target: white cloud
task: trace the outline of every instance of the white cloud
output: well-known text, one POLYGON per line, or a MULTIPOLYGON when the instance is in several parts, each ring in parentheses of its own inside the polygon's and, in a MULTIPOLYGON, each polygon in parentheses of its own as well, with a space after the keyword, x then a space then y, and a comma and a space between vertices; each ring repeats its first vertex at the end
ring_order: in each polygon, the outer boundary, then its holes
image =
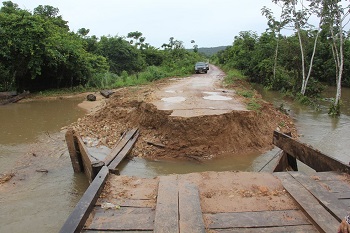
POLYGON ((195 0, 191 1, 185 0, 103 0, 97 1, 83 0, 62 0, 58 1, 50 0, 13 0, 22 8, 32 10, 39 5, 50 5, 59 8, 61 14, 64 20, 69 21, 70 28, 75 31, 83 27, 90 29, 90 35, 114 35, 125 36, 128 32, 135 31, 141 31, 146 38, 146 41, 152 45, 158 47, 169 40, 172 36, 179 40, 183 41, 187 47, 191 47, 190 40, 195 40, 199 47, 211 47, 232 44, 234 36, 238 35, 239 31, 245 31, 249 30, 256 31, 260 34, 267 28, 266 20, 261 14, 261 8, 265 5, 274 8, 274 4, 269 0, 247 0, 243 1, 233 0, 195 0))

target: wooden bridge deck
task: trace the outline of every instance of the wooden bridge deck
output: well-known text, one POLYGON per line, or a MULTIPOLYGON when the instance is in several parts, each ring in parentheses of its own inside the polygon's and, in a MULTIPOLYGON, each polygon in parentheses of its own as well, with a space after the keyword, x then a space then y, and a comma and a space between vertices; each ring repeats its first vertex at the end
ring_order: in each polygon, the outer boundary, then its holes
POLYGON ((310 176, 305 175, 299 172, 263 173, 233 172, 206 172, 183 175, 176 175, 164 176, 151 179, 110 175, 103 190, 87 220, 84 225, 82 232, 177 232, 279 232, 335 232, 341 220, 350 209, 350 188, 348 175, 334 172, 320 172, 310 176), (107 203, 115 206, 110 208, 105 207, 107 203))

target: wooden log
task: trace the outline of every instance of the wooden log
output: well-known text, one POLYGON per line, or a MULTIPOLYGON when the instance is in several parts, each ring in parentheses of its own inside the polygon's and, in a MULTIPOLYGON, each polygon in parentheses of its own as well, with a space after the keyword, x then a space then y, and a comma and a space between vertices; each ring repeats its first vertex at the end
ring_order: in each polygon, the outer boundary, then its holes
POLYGON ((73 211, 68 218, 62 227, 59 233, 77 232, 81 232, 87 219, 97 200, 103 188, 109 173, 108 169, 105 165, 100 171, 96 177, 85 192, 73 211))
POLYGON ((317 150, 314 149, 280 132, 274 131, 273 140, 273 144, 277 146, 287 153, 310 167, 318 172, 329 171, 335 171, 344 172, 350 174, 350 166, 332 157, 326 155, 317 150))
POLYGON ((102 90, 101 89, 100 94, 106 98, 109 98, 112 94, 116 93, 114 91, 110 90, 102 90))
POLYGON ((202 213, 200 203, 200 199, 198 189, 199 188, 195 185, 186 181, 179 183, 179 218, 180 232, 184 233, 188 232, 205 233, 205 227, 202 213))
POLYGON ((287 172, 281 173, 273 173, 281 180, 282 184, 287 191, 293 198, 302 209, 304 210, 310 221, 314 222, 315 226, 323 232, 334 232, 337 227, 339 226, 339 222, 328 212, 310 192, 297 181, 287 172))
POLYGON ((138 130, 131 140, 129 140, 125 146, 116 157, 112 160, 108 166, 109 169, 114 171, 121 162, 130 152, 137 140, 139 135, 139 134, 138 130))
POLYGON ((84 168, 83 167, 82 159, 78 150, 79 150, 74 135, 74 130, 70 129, 66 132, 65 137, 65 138, 69 153, 72 165, 74 172, 78 173, 83 172, 84 168))
POLYGON ((156 233, 179 233, 179 224, 178 220, 179 212, 178 205, 179 207, 178 200, 178 183, 176 174, 171 176, 164 176, 160 177, 157 200, 156 212, 155 216, 154 231, 156 233))
POLYGON ((31 93, 28 91, 26 91, 18 95, 13 97, 0 102, 0 105, 4 105, 17 102, 22 99, 29 95, 31 93))
POLYGON ((123 135, 120 140, 119 140, 106 158, 105 157, 104 163, 108 166, 122 150, 126 145, 129 140, 132 139, 138 130, 139 129, 135 128, 131 130, 123 134, 123 135))
POLYGON ((16 96, 18 94, 17 91, 9 91, 7 92, 0 92, 0 99, 6 99, 16 96))

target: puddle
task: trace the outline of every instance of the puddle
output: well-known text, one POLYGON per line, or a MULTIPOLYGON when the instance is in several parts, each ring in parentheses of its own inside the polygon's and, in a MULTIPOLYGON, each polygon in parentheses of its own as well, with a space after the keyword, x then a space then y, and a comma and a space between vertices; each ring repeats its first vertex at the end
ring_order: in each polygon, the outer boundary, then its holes
POLYGON ((183 102, 187 99, 185 97, 177 96, 179 97, 174 97, 162 98, 161 100, 165 102, 172 103, 178 103, 183 102))
POLYGON ((210 100, 221 100, 225 101, 228 100, 232 100, 232 99, 231 97, 227 97, 218 95, 210 95, 212 96, 207 96, 203 97, 203 99, 210 100))
POLYGON ((210 100, 220 100, 224 101, 229 100, 233 100, 231 99, 233 98, 220 95, 223 93, 219 92, 204 92, 202 93, 206 94, 210 96, 204 96, 203 99, 210 100))

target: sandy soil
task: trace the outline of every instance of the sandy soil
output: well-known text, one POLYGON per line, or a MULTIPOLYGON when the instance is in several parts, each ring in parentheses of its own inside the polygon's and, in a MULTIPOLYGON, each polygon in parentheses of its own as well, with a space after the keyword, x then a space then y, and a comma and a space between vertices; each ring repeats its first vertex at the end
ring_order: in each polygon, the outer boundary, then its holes
MULTIPOLYGON (((295 128, 291 119, 274 108, 273 105, 259 100, 262 107, 259 111, 248 111, 245 107, 246 101, 243 97, 236 95, 234 90, 221 87, 221 83, 224 73, 212 65, 208 74, 200 74, 180 79, 166 79, 144 86, 118 89, 106 102, 102 99, 103 106, 97 107, 98 110, 89 114, 70 127, 85 137, 95 138, 101 144, 112 148, 122 133, 129 129, 137 127, 142 131, 140 137, 133 150, 132 155, 156 159, 162 158, 171 159, 192 159, 199 160, 217 157, 223 154, 243 154, 247 152, 257 151, 262 152, 272 148, 272 136, 273 130, 278 129, 284 132, 292 132, 292 136, 296 136, 295 128), (162 147, 151 146, 148 142, 159 143, 162 147)), ((255 98, 259 99, 258 93, 255 98)))

